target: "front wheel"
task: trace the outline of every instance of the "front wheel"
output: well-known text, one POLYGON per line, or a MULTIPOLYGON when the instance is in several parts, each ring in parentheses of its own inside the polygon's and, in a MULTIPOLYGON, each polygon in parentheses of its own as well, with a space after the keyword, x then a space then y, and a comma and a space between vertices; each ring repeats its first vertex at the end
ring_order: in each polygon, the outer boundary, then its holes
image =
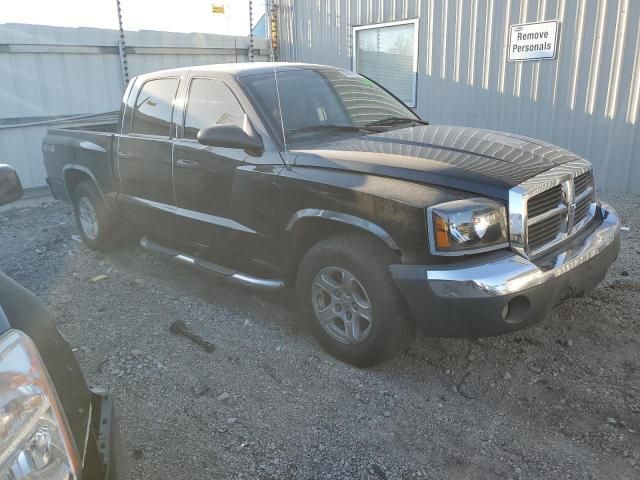
POLYGON ((297 293, 310 330, 319 343, 331 354, 339 359, 358 366, 370 366, 395 353, 403 347, 411 330, 409 316, 404 302, 398 292, 389 272, 389 266, 393 260, 392 252, 375 239, 359 234, 347 234, 329 238, 318 243, 307 252, 300 263, 297 280, 297 293))

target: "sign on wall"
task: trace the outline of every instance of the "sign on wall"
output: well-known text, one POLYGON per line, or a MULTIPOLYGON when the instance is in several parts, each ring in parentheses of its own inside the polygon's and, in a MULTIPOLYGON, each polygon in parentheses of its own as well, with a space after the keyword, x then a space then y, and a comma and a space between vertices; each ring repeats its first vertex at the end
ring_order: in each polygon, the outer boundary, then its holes
POLYGON ((511 25, 508 49, 508 61, 520 61, 554 59, 556 55, 559 22, 556 20, 551 21, 539 22, 525 24, 511 25))

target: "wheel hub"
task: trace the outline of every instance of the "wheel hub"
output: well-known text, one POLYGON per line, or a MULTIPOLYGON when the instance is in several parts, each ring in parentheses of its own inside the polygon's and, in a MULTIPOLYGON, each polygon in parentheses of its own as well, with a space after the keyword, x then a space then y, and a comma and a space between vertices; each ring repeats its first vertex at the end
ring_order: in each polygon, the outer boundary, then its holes
POLYGON ((98 225, 97 216, 93 204, 89 198, 85 197, 81 197, 78 203, 78 214, 80 222, 80 225, 85 236, 91 240, 96 240, 98 236, 98 225))
POLYGON ((373 322, 371 303, 368 295, 361 283, 354 275, 341 267, 325 267, 315 276, 312 286, 312 302, 317 319, 325 331, 333 338, 342 343, 351 345, 363 342, 371 333, 373 322))

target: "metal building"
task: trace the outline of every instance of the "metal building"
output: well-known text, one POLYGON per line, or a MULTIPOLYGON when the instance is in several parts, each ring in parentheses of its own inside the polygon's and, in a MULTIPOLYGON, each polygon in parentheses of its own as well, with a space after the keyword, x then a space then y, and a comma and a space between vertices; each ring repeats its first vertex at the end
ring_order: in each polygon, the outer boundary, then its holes
POLYGON ((640 193, 640 141, 638 130, 640 94, 640 0, 280 0, 280 53, 282 59, 334 65, 359 71, 372 71, 383 84, 416 109, 423 118, 433 123, 472 126, 513 132, 542 139, 569 149, 593 162, 600 190, 640 193), (553 59, 522 62, 509 62, 510 26, 544 20, 558 20, 558 39, 553 59))

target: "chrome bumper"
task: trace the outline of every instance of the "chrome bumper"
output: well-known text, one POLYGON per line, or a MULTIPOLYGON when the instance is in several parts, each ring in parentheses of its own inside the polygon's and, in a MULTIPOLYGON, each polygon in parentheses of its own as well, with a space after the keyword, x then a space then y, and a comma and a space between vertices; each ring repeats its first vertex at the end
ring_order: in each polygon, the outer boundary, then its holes
POLYGON ((459 268, 427 269, 426 276, 431 289, 436 296, 447 298, 489 298, 515 294, 540 285, 565 274, 590 261, 615 241, 619 234, 619 218, 614 209, 601 201, 600 208, 602 219, 600 225, 577 245, 572 244, 570 248, 552 258, 532 261, 515 254, 487 263, 459 268))

